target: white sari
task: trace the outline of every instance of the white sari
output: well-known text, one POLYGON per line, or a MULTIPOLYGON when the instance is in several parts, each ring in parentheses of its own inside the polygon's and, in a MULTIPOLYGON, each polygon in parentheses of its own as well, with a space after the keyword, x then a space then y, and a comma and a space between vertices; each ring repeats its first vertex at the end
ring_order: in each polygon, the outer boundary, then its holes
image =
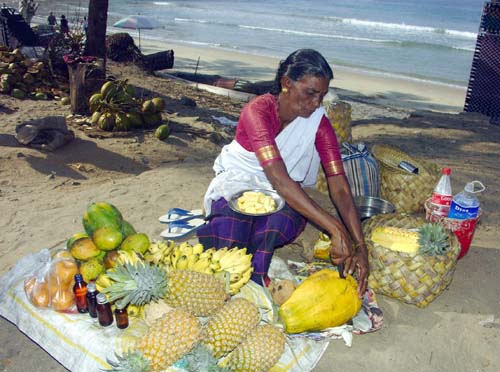
MULTIPOLYGON (((249 189, 273 189, 264 172, 254 152, 247 151, 234 139, 230 144, 226 145, 216 159, 213 168, 217 176, 211 182, 205 195, 204 204, 206 215, 210 214, 212 202, 224 197, 227 201, 233 195, 249 189)), ((308 118, 298 117, 294 120, 279 133, 275 140, 282 158, 286 166, 288 173, 293 180, 300 183, 302 187, 309 187, 315 185, 320 164, 320 158, 315 146, 315 137, 322 118, 326 113, 322 105, 308 118)))

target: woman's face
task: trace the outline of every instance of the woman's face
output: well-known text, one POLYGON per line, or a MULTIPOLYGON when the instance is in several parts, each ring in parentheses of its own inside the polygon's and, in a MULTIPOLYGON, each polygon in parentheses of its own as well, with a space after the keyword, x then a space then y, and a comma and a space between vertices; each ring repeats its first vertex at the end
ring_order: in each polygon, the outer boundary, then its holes
POLYGON ((321 105, 324 96, 328 93, 329 85, 329 80, 323 77, 309 76, 304 76, 303 78, 297 81, 293 81, 289 79, 286 80, 285 85, 289 89, 288 97, 290 110, 292 110, 295 115, 306 118, 312 115, 313 112, 321 105))

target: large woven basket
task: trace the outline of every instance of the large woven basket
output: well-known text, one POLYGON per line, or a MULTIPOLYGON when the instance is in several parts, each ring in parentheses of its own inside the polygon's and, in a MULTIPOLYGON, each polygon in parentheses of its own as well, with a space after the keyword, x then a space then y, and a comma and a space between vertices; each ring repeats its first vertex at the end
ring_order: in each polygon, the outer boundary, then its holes
POLYGON ((424 211, 424 205, 425 201, 432 193, 434 188, 438 182, 441 174, 439 166, 431 162, 420 159, 414 158, 397 148, 387 145, 376 144, 372 148, 372 152, 379 163, 381 197, 390 202, 395 206, 397 212, 416 213, 424 211), (418 174, 409 173, 398 166, 401 161, 405 161, 412 164, 418 168, 418 174))
POLYGON ((352 132, 351 119, 352 109, 350 104, 346 102, 342 101, 325 101, 324 106, 328 117, 334 129, 337 136, 338 143, 347 142, 352 142, 352 132))
POLYGON ((387 214, 373 217, 363 223, 363 231, 368 249, 370 269, 369 285, 374 291, 419 307, 425 307, 431 302, 449 285, 452 280, 461 246, 454 234, 449 232, 450 247, 445 255, 432 256, 404 253, 390 250, 372 242, 370 238, 374 228, 381 226, 386 227, 417 228, 426 223, 426 219, 400 214, 387 214))

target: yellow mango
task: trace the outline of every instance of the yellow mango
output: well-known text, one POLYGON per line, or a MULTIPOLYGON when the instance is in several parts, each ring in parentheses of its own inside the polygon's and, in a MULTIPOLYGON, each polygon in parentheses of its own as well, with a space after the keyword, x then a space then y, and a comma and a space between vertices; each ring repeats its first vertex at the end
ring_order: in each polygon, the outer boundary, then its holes
POLYGON ((319 331, 331 327, 342 325, 357 314, 361 307, 361 300, 358 296, 357 289, 357 282, 352 276, 348 275, 345 279, 341 279, 337 271, 327 269, 323 269, 313 274, 301 283, 286 302, 279 309, 279 314, 284 324, 286 333, 299 333, 307 331, 319 331))

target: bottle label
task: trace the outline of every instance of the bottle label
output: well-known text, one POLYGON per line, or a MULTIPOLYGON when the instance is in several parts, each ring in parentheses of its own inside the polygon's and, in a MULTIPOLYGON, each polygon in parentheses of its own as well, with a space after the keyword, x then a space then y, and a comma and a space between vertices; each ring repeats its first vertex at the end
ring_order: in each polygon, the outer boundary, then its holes
POLYGON ((433 204, 445 206, 449 206, 451 204, 452 200, 452 195, 446 195, 435 193, 433 193, 431 203, 433 204))
POLYGON ((461 219, 469 219, 477 217, 477 216, 479 212, 479 208, 478 206, 474 207, 464 207, 454 201, 452 201, 448 217, 450 218, 461 219))

